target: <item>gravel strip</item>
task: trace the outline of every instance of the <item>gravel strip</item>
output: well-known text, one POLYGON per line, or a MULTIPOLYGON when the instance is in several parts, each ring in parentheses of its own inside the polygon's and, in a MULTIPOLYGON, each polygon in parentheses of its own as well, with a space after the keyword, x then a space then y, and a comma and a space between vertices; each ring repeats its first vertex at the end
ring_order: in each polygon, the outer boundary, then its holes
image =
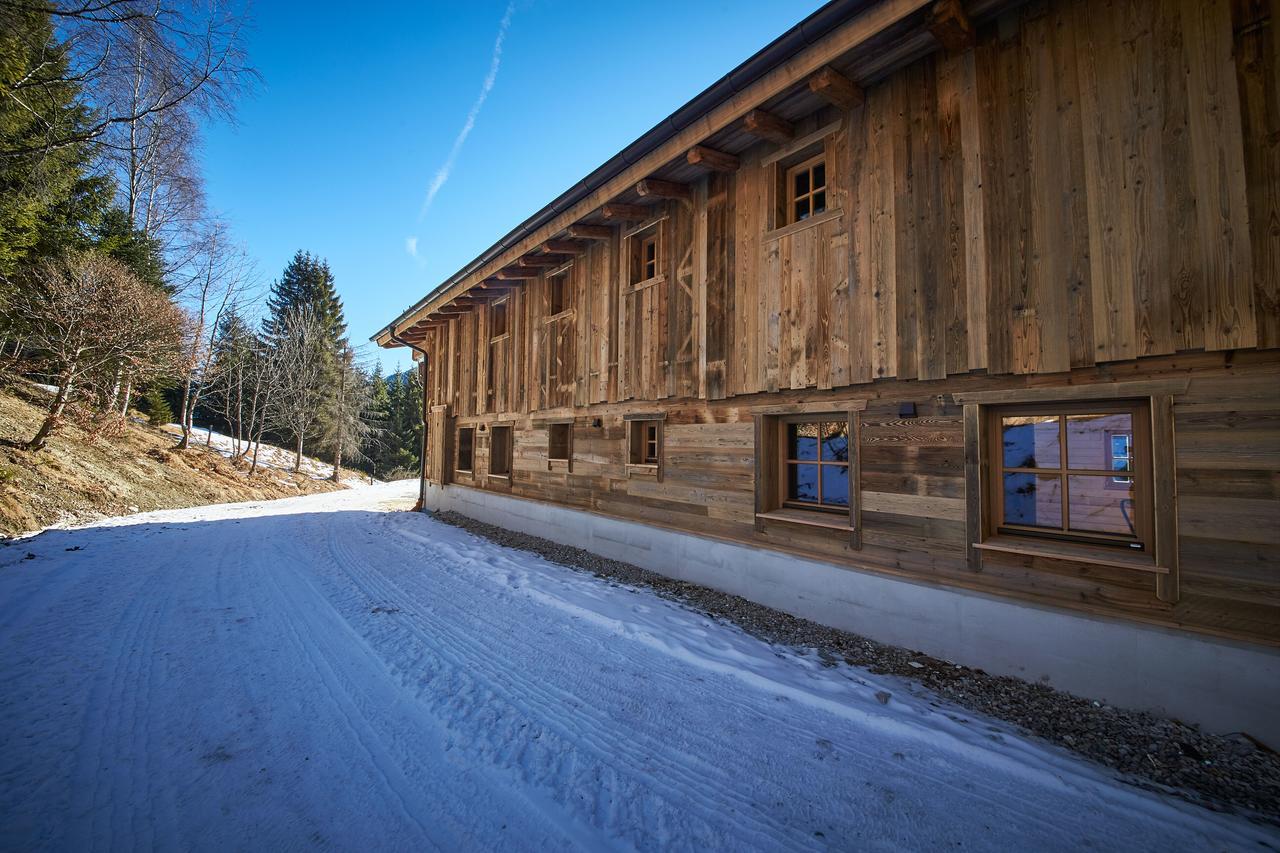
POLYGON ((671 578, 577 548, 475 521, 454 512, 431 513, 437 520, 464 529, 500 545, 531 552, 550 561, 620 583, 643 587, 714 618, 725 620, 770 643, 815 651, 833 665, 838 661, 914 681, 953 704, 991 716, 1127 775, 1132 784, 1174 794, 1215 810, 1243 812, 1254 819, 1280 826, 1280 756, 1242 734, 1219 736, 1200 731, 1197 727, 1144 712, 1116 708, 1013 677, 997 676, 811 622, 723 592, 671 578))

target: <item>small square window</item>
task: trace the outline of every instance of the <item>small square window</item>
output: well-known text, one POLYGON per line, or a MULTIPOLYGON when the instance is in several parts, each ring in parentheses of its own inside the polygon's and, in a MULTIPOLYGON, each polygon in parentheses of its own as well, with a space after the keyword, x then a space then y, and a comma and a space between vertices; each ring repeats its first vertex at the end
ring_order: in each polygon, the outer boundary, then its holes
POLYGON ((569 461, 571 452, 572 423, 558 423, 549 425, 548 446, 548 459, 555 461, 569 461))
POLYGON ((786 183, 788 199, 787 214, 789 223, 799 222, 826 211, 826 188, 825 161, 821 155, 792 167, 788 171, 788 179, 786 183))
POLYGON ((505 298, 504 300, 492 304, 490 308, 490 335, 491 339, 497 339, 507 334, 508 330, 508 303, 505 298))
POLYGON ((497 476, 510 476, 512 467, 512 426, 495 426, 491 428, 489 474, 497 476))
POLYGON ((569 301, 570 291, 568 284, 568 270, 551 276, 547 277, 548 312, 551 317, 569 310, 570 305, 569 301))
POLYGON ((456 471, 470 474, 473 470, 474 456, 474 439, 475 429, 471 427, 463 427, 458 429, 456 464, 456 471))
POLYGON ((820 418, 789 419, 783 423, 782 447, 785 475, 782 480, 781 504, 797 508, 847 512, 850 500, 850 448, 848 419, 820 418))
POLYGON ((658 465, 660 461, 662 429, 662 420, 634 420, 629 423, 630 437, 629 462, 634 465, 658 465))

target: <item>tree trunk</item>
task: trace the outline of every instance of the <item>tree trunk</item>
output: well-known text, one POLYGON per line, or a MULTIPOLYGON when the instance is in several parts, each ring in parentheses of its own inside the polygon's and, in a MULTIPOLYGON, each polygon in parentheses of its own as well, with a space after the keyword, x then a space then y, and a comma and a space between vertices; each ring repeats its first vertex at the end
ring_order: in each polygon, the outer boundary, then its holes
POLYGON ((28 450, 37 451, 44 448, 50 435, 56 426, 65 408, 71 388, 72 380, 68 377, 64 377, 48 413, 36 434, 26 445, 28 450))
POLYGON ((341 447, 340 444, 335 451, 333 465, 333 471, 331 475, 330 480, 335 483, 340 481, 340 475, 342 456, 341 447))
POLYGON ((293 469, 293 473, 299 473, 300 471, 303 447, 303 435, 300 433, 297 438, 296 447, 295 461, 293 469))
POLYGON ((189 376, 185 382, 181 406, 180 426, 183 433, 176 449, 188 449, 191 431, 191 415, 189 408, 191 404, 192 382, 189 376))
POLYGON ((133 385, 132 379, 130 378, 125 387, 124 400, 123 405, 120 411, 120 415, 122 419, 126 418, 131 400, 133 385))

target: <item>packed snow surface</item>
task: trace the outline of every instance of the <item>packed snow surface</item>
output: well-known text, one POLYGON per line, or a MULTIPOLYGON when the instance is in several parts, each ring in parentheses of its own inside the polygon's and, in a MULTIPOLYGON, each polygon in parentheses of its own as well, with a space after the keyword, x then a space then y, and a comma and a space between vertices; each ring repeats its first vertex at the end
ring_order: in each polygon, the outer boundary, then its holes
POLYGON ((401 482, 294 499, 150 513, 20 540, 0 549, 0 845, 8 849, 196 849, 475 850, 479 849, 692 850, 852 849, 857 850, 1259 850, 1278 843, 1267 828, 1133 787, 1070 755, 933 699, 914 685, 774 647, 675 603, 506 549, 403 508, 416 484, 401 482))

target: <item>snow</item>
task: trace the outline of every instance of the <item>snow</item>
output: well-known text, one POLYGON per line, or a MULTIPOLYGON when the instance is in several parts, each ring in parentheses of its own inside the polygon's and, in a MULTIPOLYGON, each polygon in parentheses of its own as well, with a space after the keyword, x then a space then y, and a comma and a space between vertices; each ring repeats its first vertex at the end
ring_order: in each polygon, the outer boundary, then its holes
MULTIPOLYGON (((201 427, 196 427, 193 431, 191 441, 192 445, 203 446, 207 444, 229 460, 236 452, 236 445, 233 437, 201 427)), ((258 456, 258 466, 292 472, 295 458, 294 451, 263 443, 258 456)), ((303 454, 299 472, 313 479, 322 480, 332 477, 333 465, 303 454)), ((371 485, 369 478, 352 473, 341 480, 344 485, 353 488, 371 485)), ((181 425, 168 423, 163 429, 180 437, 181 425)))
POLYGON ((506 549, 404 509, 416 494, 416 481, 283 500, 148 513, 18 540, 0 552, 0 848, 397 849, 783 850, 790 849, 1149 850, 1258 849, 1280 843, 1269 829, 1132 786, 1065 752, 1020 736, 1002 724, 947 706, 915 685, 773 646, 675 603, 506 549))

